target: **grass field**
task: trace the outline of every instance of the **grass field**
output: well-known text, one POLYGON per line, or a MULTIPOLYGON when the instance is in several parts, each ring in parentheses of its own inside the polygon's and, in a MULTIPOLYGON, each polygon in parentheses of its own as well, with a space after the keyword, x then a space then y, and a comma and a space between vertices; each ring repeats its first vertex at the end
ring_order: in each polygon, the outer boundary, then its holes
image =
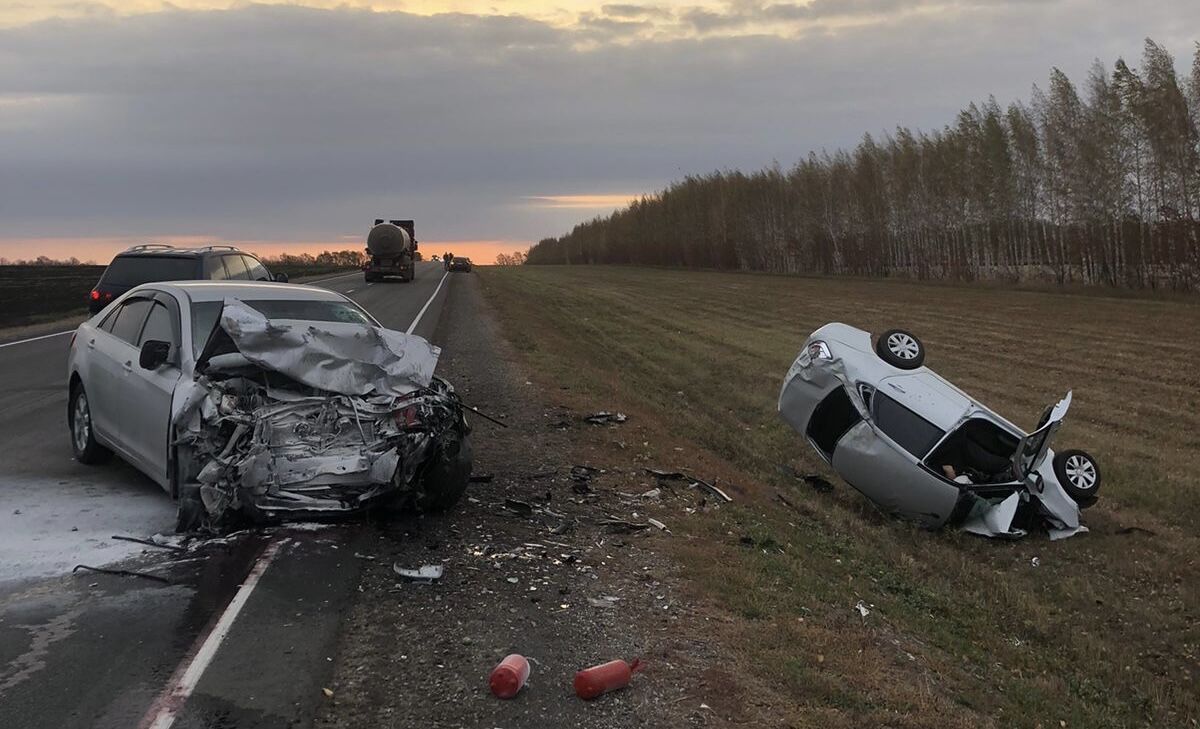
POLYGON ((645 448, 603 447, 610 465, 690 466, 737 486, 734 508, 675 519, 668 544, 697 595, 723 617, 714 629, 733 653, 738 709, 747 725, 837 727, 1187 727, 1200 720, 1200 536, 1197 529, 1200 461, 1200 307, 1196 300, 1160 300, 882 282, 602 267, 483 268, 483 286, 509 337, 547 388, 579 406, 620 407, 647 433, 645 448), (780 465, 820 471, 817 455, 779 420, 774 407, 783 376, 808 332, 832 320, 876 331, 899 325, 919 333, 929 350, 927 364, 1018 424, 1031 427, 1042 408, 1073 388, 1074 403, 1056 444, 1087 449, 1100 459, 1105 480, 1100 503, 1084 514, 1091 533, 1051 544, 1043 533, 1015 542, 990 541, 951 530, 930 533, 881 516, 840 480, 833 493, 817 493, 782 473, 780 465), (859 599, 874 607, 865 619, 854 608, 859 599))

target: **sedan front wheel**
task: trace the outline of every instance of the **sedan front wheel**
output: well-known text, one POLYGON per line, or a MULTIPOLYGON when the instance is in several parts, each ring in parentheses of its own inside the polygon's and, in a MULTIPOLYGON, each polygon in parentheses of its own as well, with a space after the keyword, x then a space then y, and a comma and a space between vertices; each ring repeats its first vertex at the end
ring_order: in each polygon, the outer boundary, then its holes
POLYGON ((71 391, 68 412, 69 425, 73 454, 78 462, 91 465, 105 462, 112 456, 113 452, 96 442, 92 422, 88 397, 82 384, 77 384, 71 391))

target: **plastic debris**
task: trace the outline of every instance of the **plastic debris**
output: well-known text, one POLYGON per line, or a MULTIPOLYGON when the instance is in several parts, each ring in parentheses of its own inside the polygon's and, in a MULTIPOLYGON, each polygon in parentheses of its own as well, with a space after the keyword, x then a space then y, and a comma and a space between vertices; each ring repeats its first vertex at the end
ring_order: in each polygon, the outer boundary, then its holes
POLYGON ((82 570, 118 576, 125 576, 142 578, 160 582, 166 584, 171 584, 167 578, 157 575, 141 572, 119 569, 111 569, 95 567, 79 564, 72 569, 72 573, 82 570))
POLYGON ((529 661, 521 655, 513 653, 507 656, 494 668, 489 677, 489 686, 493 694, 500 699, 510 699, 516 696, 524 686, 530 674, 531 669, 529 661))
POLYGON ((322 689, 322 692, 326 698, 332 698, 334 695, 334 691, 328 687, 322 689))
POLYGON ((722 501, 728 503, 734 500, 728 494, 716 486, 700 479, 693 478, 692 487, 698 487, 708 492, 722 501))
POLYGON ((627 416, 621 412, 599 411, 588 415, 583 420, 594 425, 605 425, 620 424, 626 422, 627 416))
POLYGON ((862 600, 859 600, 855 606, 855 610, 859 613, 861 618, 865 619, 871 612, 870 608, 874 607, 873 605, 869 605, 862 600))
POLYGON ((393 570, 396 574, 408 582, 423 583, 432 583, 441 579, 444 573, 444 566, 440 564, 432 565, 424 565, 416 569, 410 569, 401 567, 398 563, 394 563, 393 570))
POLYGON ((643 665, 639 659, 635 659, 631 665, 622 660, 618 659, 609 662, 578 671, 574 680, 574 686, 577 696, 585 700, 592 700, 604 694, 624 687, 628 685, 633 674, 642 669, 643 665))
POLYGON ((660 530, 669 532, 669 531, 664 523, 656 519, 652 518, 647 518, 647 522, 651 525, 660 530))
POLYGON ((1033 556, 1030 561, 1032 567, 1040 567, 1040 558, 1036 556, 1033 556))

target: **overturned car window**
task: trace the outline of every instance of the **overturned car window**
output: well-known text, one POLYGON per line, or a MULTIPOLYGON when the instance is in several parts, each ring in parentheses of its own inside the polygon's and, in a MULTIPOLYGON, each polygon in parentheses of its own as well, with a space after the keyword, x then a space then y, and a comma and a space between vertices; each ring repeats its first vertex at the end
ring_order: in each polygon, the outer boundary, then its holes
POLYGON ((817 405, 810 420, 807 430, 808 435, 827 457, 831 456, 838 441, 847 431, 862 419, 858 411, 852 403, 844 387, 837 387, 817 405))
POLYGON ((919 458, 923 458, 945 433, 915 413, 881 392, 876 392, 872 399, 875 422, 880 430, 908 452, 919 458))
MULTIPOLYGON (((269 319, 282 319, 304 321, 342 322, 374 326, 378 324, 363 310, 351 302, 330 300, 248 300, 243 303, 260 312, 269 319)), ((220 301, 196 302, 192 307, 192 335, 194 352, 199 355, 216 323, 224 304, 220 301)))

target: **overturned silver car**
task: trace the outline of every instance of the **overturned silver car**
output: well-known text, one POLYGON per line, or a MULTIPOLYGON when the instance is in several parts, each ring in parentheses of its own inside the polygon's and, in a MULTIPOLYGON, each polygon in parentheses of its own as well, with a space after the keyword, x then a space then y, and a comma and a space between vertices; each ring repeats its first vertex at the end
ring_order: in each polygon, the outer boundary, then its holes
POLYGON ((81 327, 72 343, 68 416, 76 459, 86 463, 97 463, 116 451, 179 498, 179 530, 285 518, 330 516, 374 507, 440 509, 453 505, 466 489, 471 469, 470 431, 460 400, 449 383, 433 375, 440 350, 424 339, 381 327, 367 312, 343 295, 315 288, 275 284, 176 282, 139 286, 81 327), (111 377, 127 358, 124 377, 111 377), (138 321, 123 328, 125 316, 138 321), (88 347, 75 346, 82 336, 88 347))
POLYGON ((1055 453, 1048 447, 1070 406, 1071 393, 1044 411, 1036 429, 1026 433, 927 368, 923 343, 912 333, 894 329, 880 335, 873 345, 870 333, 841 323, 829 323, 811 334, 785 378, 778 404, 780 415, 810 443, 820 456, 843 478, 885 512, 935 528, 950 523, 985 536, 1017 538, 1035 526, 1045 526, 1053 540, 1086 531, 1080 522, 1080 509, 1095 504, 1101 481, 1099 466, 1090 455, 1080 449, 1055 453))

